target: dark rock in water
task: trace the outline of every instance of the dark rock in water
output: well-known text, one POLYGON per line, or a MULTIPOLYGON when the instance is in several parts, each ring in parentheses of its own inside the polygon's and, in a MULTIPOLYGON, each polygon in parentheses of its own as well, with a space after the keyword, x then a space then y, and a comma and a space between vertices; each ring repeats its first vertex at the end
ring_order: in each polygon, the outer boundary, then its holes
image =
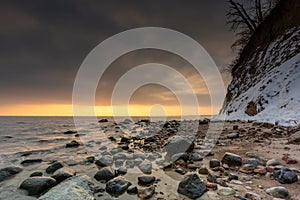
POLYGON ((204 120, 199 120, 199 125, 201 125, 208 124, 210 121, 210 119, 206 118, 202 119, 204 120))
POLYGON ((43 173, 41 172, 35 172, 31 173, 30 177, 43 176, 43 173))
POLYGON ((57 170, 63 167, 63 166, 60 162, 56 162, 52 164, 48 167, 47 167, 45 171, 49 174, 51 174, 55 172, 57 170))
POLYGON ((237 133, 231 133, 227 135, 227 138, 230 139, 234 139, 239 138, 239 134, 237 133))
POLYGON ((115 177, 115 173, 113 171, 110 167, 105 167, 101 169, 94 175, 94 178, 98 181, 107 181, 114 178, 115 177))
POLYGON ((210 160, 209 164, 210 168, 220 167, 221 165, 220 161, 216 159, 211 159, 213 160, 210 160))
POLYGON ((125 175, 127 172, 127 168, 122 166, 123 167, 121 167, 116 170, 116 174, 117 176, 120 175, 125 175))
POLYGON ((63 133, 66 134, 76 134, 77 132, 78 131, 73 131, 69 130, 63 133))
POLYGON ((276 166, 273 172, 274 179, 283 184, 288 184, 293 183, 297 181, 298 181, 298 177, 296 173, 292 170, 286 167, 276 168, 276 166))
POLYGON ((268 189, 267 188, 266 193, 276 198, 284 198, 289 197, 289 193, 287 189, 284 187, 273 187, 268 189))
POLYGON ((297 132, 291 135, 288 139, 288 143, 291 144, 300 144, 300 131, 297 132))
POLYGON ((127 181, 124 177, 117 177, 107 182, 106 186, 106 190, 110 195, 114 196, 118 196, 125 192, 127 189, 131 184, 131 183, 127 181))
POLYGON ((152 172, 152 163, 148 161, 143 161, 143 162, 138 165, 140 166, 138 166, 141 171, 146 174, 151 174, 152 172))
POLYGON ((167 154, 166 156, 170 158, 172 157, 172 155, 181 153, 190 152, 194 149, 194 141, 189 138, 180 136, 177 136, 174 138, 169 142, 165 145, 165 147, 167 154))
POLYGON ((27 190, 29 195, 38 195, 42 193, 46 190, 52 187, 56 184, 56 180, 50 177, 32 177, 25 180, 21 183, 20 188, 23 189, 27 190))
POLYGON ((76 176, 64 181, 58 185, 54 187, 49 191, 39 198, 39 200, 89 200, 93 200, 95 199, 93 193, 94 189, 93 184, 89 177, 84 175, 85 176, 76 176))
POLYGON ((101 119, 97 122, 101 123, 108 122, 108 119, 101 119))
POLYGON ((142 186, 149 186, 155 182, 156 178, 153 176, 139 176, 138 179, 138 184, 142 186))
POLYGON ((190 174, 186 176, 179 184, 177 192, 186 196, 192 199, 198 198, 199 197, 203 195, 207 190, 205 183, 199 178, 197 174, 190 174))
POLYGON ((132 185, 128 187, 127 192, 129 194, 137 194, 138 192, 138 190, 136 186, 132 185))
POLYGON ((155 187, 153 186, 149 186, 151 187, 142 188, 138 190, 138 197, 141 199, 147 199, 151 198, 154 194, 155 192, 155 187))
POLYGON ((66 179, 76 175, 76 173, 73 169, 69 168, 62 168, 58 170, 53 174, 52 178, 54 178, 55 179, 57 183, 59 183, 65 180, 66 179))
POLYGON ((0 169, 0 182, 5 180, 19 173, 23 170, 21 167, 15 166, 10 166, 12 167, 8 167, 0 169))
POLYGON ((230 166, 241 166, 242 164, 242 158, 238 155, 232 153, 226 152, 223 157, 222 159, 222 163, 228 164, 230 166))
POLYGON ((80 144, 76 141, 74 140, 70 142, 71 143, 66 144, 66 148, 72 148, 80 146, 80 144))
POLYGON ((103 156, 98 160, 95 162, 96 165, 100 167, 111 166, 113 163, 113 157, 109 155, 105 155, 103 156))
POLYGON ((42 161, 42 159, 28 159, 23 161, 22 160, 21 165, 26 166, 28 166, 34 164, 41 163, 42 161))

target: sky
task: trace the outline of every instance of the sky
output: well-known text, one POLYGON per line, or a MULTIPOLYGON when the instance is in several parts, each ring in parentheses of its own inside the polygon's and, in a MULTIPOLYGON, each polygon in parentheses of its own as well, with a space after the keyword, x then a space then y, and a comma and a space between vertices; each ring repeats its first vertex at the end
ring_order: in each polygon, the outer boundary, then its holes
MULTIPOLYGON (((226 22, 226 13, 228 5, 226 0, 166 0, 162 1, 154 0, 114 0, 110 1, 72 0, 46 0, 42 1, 34 0, 1 0, 0 5, 0 69, 0 115, 72 115, 72 91, 76 75, 82 63, 91 50, 107 38, 126 30, 142 27, 161 27, 175 30, 185 34, 194 39, 206 49, 218 67, 223 77, 225 86, 230 82, 230 74, 225 70, 234 58, 235 54, 230 47, 235 39, 234 33, 230 32, 226 22)), ((175 69, 187 78, 194 90, 199 102, 199 109, 201 114, 212 114, 210 97, 203 77, 196 73, 191 64, 174 54, 158 50, 149 49, 134 51, 121 56, 110 65, 100 79, 95 97, 95 108, 96 114, 105 116, 112 115, 112 106, 111 102, 112 92, 116 83, 124 74, 138 65, 148 63, 162 63, 175 69)), ((140 87, 133 93, 129 100, 130 114, 138 116, 151 114, 156 115, 179 115, 181 108, 175 91, 171 91, 167 88, 156 84, 149 84, 140 87)), ((182 89, 174 74, 166 74, 157 72, 155 76, 171 84, 178 85, 178 89, 182 89)), ((121 103, 113 106, 117 107, 128 106, 121 103)), ((192 107, 187 109, 198 109, 192 107)))

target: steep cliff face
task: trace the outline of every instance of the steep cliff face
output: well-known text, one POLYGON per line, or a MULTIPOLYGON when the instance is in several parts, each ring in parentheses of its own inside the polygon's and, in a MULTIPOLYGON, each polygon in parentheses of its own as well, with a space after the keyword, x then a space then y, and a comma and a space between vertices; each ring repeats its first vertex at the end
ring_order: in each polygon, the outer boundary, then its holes
POLYGON ((237 63, 233 68, 232 73, 233 79, 231 83, 228 87, 227 94, 223 107, 220 112, 220 115, 225 115, 227 119, 256 120, 273 122, 278 121, 282 124, 287 123, 300 123, 300 33, 300 1, 296 0, 282 0, 259 27, 243 50, 237 63))

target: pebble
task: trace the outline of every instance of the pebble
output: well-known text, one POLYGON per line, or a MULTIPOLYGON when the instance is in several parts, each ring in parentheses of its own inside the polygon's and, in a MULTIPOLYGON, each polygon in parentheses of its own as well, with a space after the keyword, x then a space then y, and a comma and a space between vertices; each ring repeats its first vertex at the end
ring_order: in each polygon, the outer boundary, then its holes
POLYGON ((66 144, 66 148, 75 148, 80 146, 80 144, 75 140, 71 141, 71 142, 66 144))
POLYGON ((96 165, 100 167, 111 166, 113 163, 113 157, 110 155, 105 155, 103 156, 98 160, 95 162, 96 165))
POLYGON ((242 164, 242 158, 238 155, 232 153, 226 152, 223 157, 222 159, 222 163, 228 164, 230 166, 241 166, 242 164))
POLYGON ((154 194, 155 192, 155 187, 153 186, 149 186, 151 187, 142 188, 138 190, 138 197, 141 199, 147 199, 151 198, 154 194))
POLYGON ((142 186, 149 186, 155 182, 156 178, 153 176, 139 176, 138 179, 138 184, 142 186))
POLYGON ((218 195, 223 196, 230 196, 235 194, 236 193, 234 189, 227 187, 229 188, 223 188, 218 190, 217 193, 218 195))
POLYGON ((28 166, 34 164, 40 163, 44 160, 40 159, 28 159, 23 161, 22 160, 21 165, 26 166, 28 166))
POLYGON ((199 178, 197 174, 194 173, 186 175, 182 181, 180 181, 177 191, 177 192, 190 198, 193 199, 200 197, 204 194, 207 190, 205 183, 199 178))
POLYGON ((138 188, 136 186, 132 185, 127 188, 127 193, 130 194, 137 194, 138 192, 138 188))
POLYGON ((105 168, 101 168, 94 176, 94 178, 98 181, 107 181, 114 178, 115 177, 115 173, 113 171, 110 167, 103 167, 105 168))
POLYGON ((127 181, 124 177, 117 177, 107 182, 106 187, 106 192, 113 196, 118 196, 125 192, 127 189, 131 184, 131 183, 127 181))
POLYGON ((21 172, 22 171, 24 170, 20 167, 16 166, 9 166, 11 167, 7 167, 0 169, 0 182, 1 182, 9 178, 10 178, 15 175, 21 172))
POLYGON ((144 161, 140 164, 138 165, 140 166, 138 166, 141 171, 145 174, 151 174, 152 172, 152 163, 148 161, 144 161))
POLYGON ((268 160, 266 164, 266 166, 272 166, 281 165, 280 162, 275 159, 270 159, 272 160, 268 160))
POLYGON ((49 174, 51 174, 55 172, 57 170, 63 167, 63 166, 60 162, 56 162, 52 164, 48 167, 47 167, 45 171, 49 174))
POLYGON ((55 179, 57 183, 59 183, 67 179, 68 178, 69 178, 76 175, 76 173, 73 169, 65 167, 66 168, 57 169, 59 170, 55 171, 52 177, 53 178, 55 179))
POLYGON ((213 160, 210 160, 209 164, 210 168, 220 167, 221 165, 220 161, 216 159, 211 159, 213 160))
POLYGON ((289 196, 289 194, 288 190, 284 187, 273 187, 268 189, 267 188, 266 193, 274 197, 279 198, 285 198, 289 196))

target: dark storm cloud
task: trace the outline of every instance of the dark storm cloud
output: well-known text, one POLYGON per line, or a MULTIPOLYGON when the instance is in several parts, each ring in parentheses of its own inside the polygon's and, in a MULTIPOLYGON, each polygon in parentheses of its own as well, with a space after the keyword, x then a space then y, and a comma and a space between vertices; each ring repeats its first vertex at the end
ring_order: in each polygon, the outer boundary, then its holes
MULTIPOLYGON (((70 103, 73 83, 77 71, 85 56, 99 43, 112 35, 131 28, 146 26, 153 26, 169 28, 182 32, 192 37, 205 47, 207 51, 211 54, 218 66, 223 67, 229 63, 233 56, 230 46, 234 38, 232 33, 228 32, 225 22, 225 17, 227 6, 225 1, 197 0, 184 1, 171 0, 157 1, 144 0, 94 1, 62 0, 26 1, 5 0, 0 2, 0 65, 1 69, 0 78, 0 105, 15 103, 70 103)), ((120 77, 120 73, 129 69, 125 67, 135 63, 132 59, 126 58, 120 64, 115 66, 112 70, 107 72, 107 78, 102 80, 109 86, 120 77)), ((164 55, 156 57, 157 61, 167 59, 164 55)), ((104 87, 107 97, 111 87, 104 87)), ((150 56, 142 55, 145 60, 150 56)), ((177 63, 169 59, 168 63, 177 63)))

